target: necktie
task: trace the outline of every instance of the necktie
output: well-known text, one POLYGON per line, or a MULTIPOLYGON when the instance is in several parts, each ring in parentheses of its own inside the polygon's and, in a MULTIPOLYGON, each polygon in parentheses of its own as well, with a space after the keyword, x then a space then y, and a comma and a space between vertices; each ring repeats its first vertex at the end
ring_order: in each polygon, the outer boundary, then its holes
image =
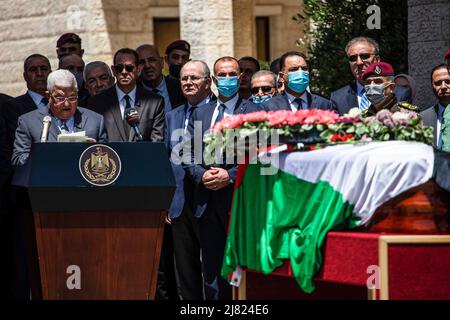
POLYGON ((198 106, 189 106, 185 116, 185 124, 184 129, 186 132, 187 128, 187 127, 194 111, 197 107, 198 106))
POLYGON ((226 107, 225 104, 220 104, 218 109, 219 111, 217 118, 216 117, 215 123, 216 123, 223 119, 224 117, 224 111, 226 107))
POLYGON ((61 123, 60 129, 61 133, 65 134, 70 132, 69 131, 69 130, 65 120, 62 120, 61 123))
POLYGON ((40 102, 41 105, 47 106, 49 101, 48 100, 46 97, 43 97, 40 102))
POLYGON ((365 93, 364 89, 362 89, 360 94, 361 94, 360 106, 360 110, 363 111, 364 111, 369 108, 370 104, 370 103, 365 93))
POLYGON ((303 100, 299 97, 300 98, 295 98, 294 101, 297 106, 297 110, 302 109, 303 109, 303 100))
POLYGON ((153 91, 152 92, 159 95, 160 93, 159 89, 155 88, 151 90, 153 91))

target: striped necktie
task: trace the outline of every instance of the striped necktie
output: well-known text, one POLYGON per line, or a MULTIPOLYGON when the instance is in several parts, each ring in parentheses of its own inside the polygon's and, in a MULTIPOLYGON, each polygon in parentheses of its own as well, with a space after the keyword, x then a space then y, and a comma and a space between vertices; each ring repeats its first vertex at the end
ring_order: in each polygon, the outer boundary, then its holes
POLYGON ((360 92, 361 96, 360 105, 360 110, 363 111, 364 111, 369 108, 370 104, 370 102, 367 97, 365 93, 364 87, 360 92))
POLYGON ((43 97, 40 102, 41 105, 47 106, 49 101, 48 100, 46 97, 43 97))
POLYGON ((214 123, 216 123, 223 119, 224 117, 224 112, 226 107, 225 104, 220 104, 218 109, 219 111, 218 115, 214 123))
POLYGON ((297 106, 297 110, 305 109, 303 107, 303 100, 300 98, 295 98, 294 101, 295 104, 296 102, 297 106))
POLYGON ((60 129, 61 133, 65 134, 68 133, 69 133, 69 129, 67 125, 65 120, 61 120, 61 124, 60 129))

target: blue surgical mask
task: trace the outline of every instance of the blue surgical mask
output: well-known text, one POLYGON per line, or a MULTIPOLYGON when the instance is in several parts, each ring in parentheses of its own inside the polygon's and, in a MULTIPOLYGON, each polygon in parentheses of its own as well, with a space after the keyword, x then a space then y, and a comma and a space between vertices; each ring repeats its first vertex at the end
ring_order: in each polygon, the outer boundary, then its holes
POLYGON ((238 87, 239 77, 235 76, 231 77, 216 77, 217 81, 217 88, 220 94, 226 97, 230 97, 234 95, 238 90, 238 87))
POLYGON ((301 93, 305 91, 308 86, 310 81, 309 78, 309 72, 301 70, 297 71, 288 73, 288 82, 287 86, 292 90, 297 93, 301 93))
POLYGON ((272 97, 272 95, 265 95, 261 96, 254 96, 252 97, 252 101, 256 104, 260 104, 265 102, 271 99, 272 97))

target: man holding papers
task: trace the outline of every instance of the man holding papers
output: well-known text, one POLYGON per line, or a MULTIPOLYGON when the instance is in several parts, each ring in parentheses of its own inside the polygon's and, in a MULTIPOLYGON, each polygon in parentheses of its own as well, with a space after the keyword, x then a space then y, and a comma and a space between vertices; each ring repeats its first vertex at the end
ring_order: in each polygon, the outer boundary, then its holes
POLYGON ((107 135, 104 126, 103 116, 92 111, 78 106, 77 89, 77 85, 76 80, 72 73, 66 70, 58 70, 51 73, 47 80, 47 97, 49 102, 47 107, 38 109, 25 114, 19 117, 12 159, 12 166, 24 165, 28 158, 32 143, 35 142, 77 141, 94 142, 107 142, 107 135))

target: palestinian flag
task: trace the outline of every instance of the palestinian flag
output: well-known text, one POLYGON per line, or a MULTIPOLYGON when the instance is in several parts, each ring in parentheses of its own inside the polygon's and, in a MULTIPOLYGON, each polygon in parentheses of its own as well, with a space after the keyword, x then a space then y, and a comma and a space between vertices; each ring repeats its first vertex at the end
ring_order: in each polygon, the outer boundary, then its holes
POLYGON ((272 155, 272 163, 267 165, 257 163, 240 167, 235 187, 230 224, 222 268, 222 276, 226 278, 239 266, 245 267, 268 274, 283 264, 283 259, 289 259, 296 279, 300 287, 306 292, 311 293, 314 289, 313 277, 319 271, 322 261, 321 248, 329 230, 349 229, 368 224, 375 211, 379 206, 403 192, 426 182, 432 177, 434 156, 432 147, 421 143, 400 141, 374 142, 363 145, 340 145, 309 152, 285 152, 277 155, 280 161, 273 161, 276 155, 272 155), (272 174, 261 174, 273 170, 272 174))

